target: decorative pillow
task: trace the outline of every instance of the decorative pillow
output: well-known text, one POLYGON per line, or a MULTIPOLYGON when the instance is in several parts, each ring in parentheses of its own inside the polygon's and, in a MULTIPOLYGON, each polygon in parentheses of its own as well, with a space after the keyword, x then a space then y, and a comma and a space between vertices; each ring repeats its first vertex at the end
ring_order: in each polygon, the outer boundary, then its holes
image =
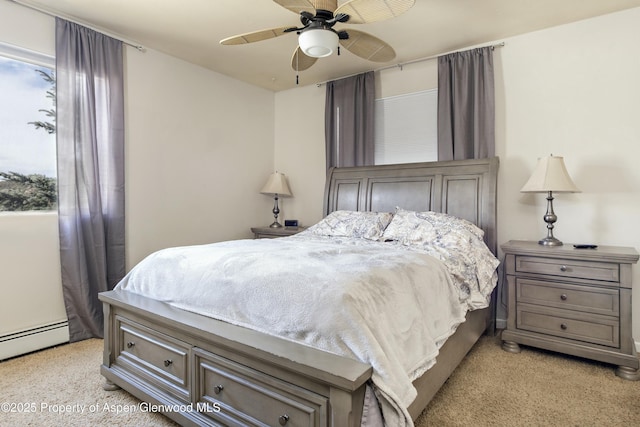
POLYGON ((425 252, 443 262, 452 276, 462 295, 472 309, 486 306, 491 292, 497 281, 496 269, 499 262, 486 246, 483 240, 484 232, 472 223, 466 220, 442 213, 432 212, 420 212, 408 211, 398 208, 393 219, 384 232, 381 240, 387 241, 392 240, 414 249, 425 252))
POLYGON ((429 211, 425 212, 416 212, 397 208, 396 212, 392 220, 383 233, 382 240, 392 240, 400 242, 404 244, 419 243, 429 243, 442 238, 447 235, 452 233, 457 234, 464 238, 467 233, 476 237, 482 239, 485 232, 469 221, 448 214, 429 211))
POLYGON ((316 224, 310 227, 307 232, 314 235, 326 236, 347 237, 362 238, 372 240, 378 240, 393 217, 393 213, 347 211, 341 210, 333 212, 316 224))

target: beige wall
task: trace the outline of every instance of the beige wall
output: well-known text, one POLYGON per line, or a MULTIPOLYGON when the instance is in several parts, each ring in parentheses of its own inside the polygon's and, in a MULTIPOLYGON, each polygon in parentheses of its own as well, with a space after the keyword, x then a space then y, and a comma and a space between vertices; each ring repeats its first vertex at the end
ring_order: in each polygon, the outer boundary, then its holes
POLYGON ((276 93, 275 98, 275 166, 278 171, 286 173, 294 198, 284 199, 281 209, 282 219, 298 219, 301 225, 311 225, 322 218, 323 203, 322 198, 325 182, 324 116, 325 88, 312 85, 276 93))
POLYGON ((272 199, 258 193, 274 166, 274 93, 258 88, 153 51, 142 53, 128 47, 126 58, 126 169, 127 259, 129 268, 154 250, 166 247, 251 237, 250 227, 258 225, 268 225, 272 219, 272 199))
MULTIPOLYGON (((47 324, 66 321, 66 312, 63 304, 60 272, 57 215, 53 213, 0 213, 0 294, 0 336, 47 324)), ((0 5, 0 42, 11 44, 53 56, 55 49, 53 35, 54 25, 51 19, 10 2, 2 1, 0 5)))
MULTIPOLYGON (((640 36, 640 7, 626 11, 507 39, 504 47, 495 49, 496 104, 496 153, 500 158, 498 217, 500 243, 512 239, 539 239, 547 233, 542 218, 545 210, 545 196, 540 194, 522 194, 518 191, 528 178, 539 157, 551 154, 564 156, 568 170, 583 193, 556 195, 554 207, 559 218, 555 229, 557 237, 566 242, 591 242, 603 245, 633 246, 640 251, 640 229, 637 224, 640 213, 640 170, 637 166, 640 150, 640 57, 637 53, 640 36)), ((292 182, 304 185, 304 193, 289 201, 288 210, 308 224, 320 220, 322 213, 321 202, 324 177, 318 173, 324 168, 324 134, 322 130, 324 87, 309 86, 276 93, 275 153, 277 167, 289 175, 292 182), (303 133, 300 125, 289 125, 298 122, 311 131, 303 133)), ((377 72, 378 96, 389 96, 437 87, 436 60, 377 72)), ((633 306, 634 338, 640 344, 640 265, 633 267, 634 295, 633 306)))
MULTIPOLYGON (((501 159, 499 214, 500 240, 542 238, 546 232, 542 218, 545 211, 545 197, 541 194, 523 194, 518 192, 531 173, 538 157, 551 154, 563 156, 569 172, 582 193, 556 195, 554 206, 558 219, 554 235, 566 242, 629 246, 640 250, 640 230, 636 224, 640 214, 640 170, 637 166, 637 159, 640 154, 640 79, 640 61, 637 53, 640 36, 640 7, 631 10, 525 35, 507 40, 507 45, 501 49, 497 94, 499 101, 497 115, 497 149, 501 159)), ((633 304, 633 333, 636 343, 640 343, 640 264, 633 268, 634 293, 633 304)))
POLYGON ((0 291, 3 295, 0 299, 0 336, 50 324, 67 321, 67 317, 63 302, 60 273, 57 214, 36 212, 22 214, 0 213, 0 291))
MULTIPOLYGON (((274 166, 274 94, 270 92, 184 62, 152 50, 142 53, 128 46, 125 53, 127 269, 154 250, 169 246, 192 244, 251 237, 250 227, 269 224, 272 219, 272 199, 258 193, 274 166)), ((61 290, 56 213, 24 214, 2 213, 0 217, 0 335, 66 319, 61 290)), ((0 1, 0 41, 48 54, 54 55, 54 19, 10 2, 0 1)))

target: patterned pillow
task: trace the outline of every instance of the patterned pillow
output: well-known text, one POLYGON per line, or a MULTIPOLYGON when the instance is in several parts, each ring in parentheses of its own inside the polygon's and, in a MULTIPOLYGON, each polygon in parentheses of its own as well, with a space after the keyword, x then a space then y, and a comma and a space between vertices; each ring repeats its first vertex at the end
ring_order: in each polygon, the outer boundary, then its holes
POLYGON ((466 220, 442 213, 432 212, 420 212, 406 211, 398 208, 394 218, 385 230, 381 240, 387 241, 392 240, 417 250, 425 252, 443 262, 452 276, 471 308, 481 307, 486 305, 491 292, 497 281, 496 269, 499 262, 486 246, 483 240, 484 232, 472 223, 466 220))
POLYGON ((484 231, 469 221, 447 214, 436 212, 416 212, 397 208, 396 212, 392 220, 383 233, 382 240, 392 240, 400 242, 404 244, 419 243, 430 243, 442 238, 449 234, 464 235, 468 233, 480 239, 484 237, 484 231))
POLYGON ((341 210, 333 212, 319 222, 308 229, 307 232, 314 235, 344 237, 362 238, 372 240, 378 240, 392 219, 393 213, 347 211, 341 210))

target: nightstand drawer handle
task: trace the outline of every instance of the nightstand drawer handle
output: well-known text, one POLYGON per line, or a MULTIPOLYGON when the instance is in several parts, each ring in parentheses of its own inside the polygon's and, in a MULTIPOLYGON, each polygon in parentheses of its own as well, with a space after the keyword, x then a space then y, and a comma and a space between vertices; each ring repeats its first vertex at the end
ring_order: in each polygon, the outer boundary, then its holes
POLYGON ((164 366, 167 367, 171 366, 173 363, 173 361, 169 359, 165 360, 164 361, 164 366))
POLYGON ((568 328, 566 324, 562 323, 564 324, 561 324, 560 326, 562 330, 566 330, 568 328))
POLYGON ((289 415, 285 414, 284 414, 279 417, 279 424, 283 426, 286 425, 289 419, 289 415))
POLYGON ((566 272, 568 270, 567 266, 563 265, 560 268, 560 269, 562 272, 566 272))
POLYGON ((135 342, 127 342, 126 346, 128 347, 126 348, 131 348, 135 346, 135 342))
POLYGON ((224 388, 224 386, 222 385, 218 385, 214 387, 214 393, 216 394, 220 394, 224 388))
POLYGON ((563 294, 560 296, 561 300, 566 301, 568 297, 567 296, 566 294, 563 294))

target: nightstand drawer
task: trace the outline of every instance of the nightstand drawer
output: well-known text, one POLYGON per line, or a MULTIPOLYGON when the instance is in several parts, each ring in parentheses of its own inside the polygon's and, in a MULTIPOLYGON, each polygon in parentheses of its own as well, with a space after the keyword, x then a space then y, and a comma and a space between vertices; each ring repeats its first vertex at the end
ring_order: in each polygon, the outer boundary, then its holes
POLYGON ((516 316, 518 329, 530 331, 575 340, 617 348, 619 347, 619 323, 617 319, 605 316, 591 315, 574 311, 548 308, 540 306, 525 304, 518 304, 516 316))
POLYGON ((619 264, 615 263, 579 261, 575 260, 524 256, 516 256, 516 272, 551 275, 565 277, 597 280, 611 282, 619 282, 619 264))
POLYGON ((306 227, 279 227, 275 228, 269 227, 252 227, 251 230, 254 234, 254 238, 258 239, 265 238, 275 238, 291 236, 296 234, 306 229, 306 227))
POLYGON ((613 316, 619 316, 619 290, 582 285, 576 285, 520 278, 516 278, 517 302, 535 304, 564 309, 582 311, 597 314, 613 316))
POLYGON ((222 357, 196 348, 197 390, 196 401, 210 404, 221 409, 216 412, 209 412, 208 415, 225 425, 238 426, 273 426, 277 425, 315 427, 325 426, 327 422, 328 401, 325 397, 295 385, 280 380, 222 357))

